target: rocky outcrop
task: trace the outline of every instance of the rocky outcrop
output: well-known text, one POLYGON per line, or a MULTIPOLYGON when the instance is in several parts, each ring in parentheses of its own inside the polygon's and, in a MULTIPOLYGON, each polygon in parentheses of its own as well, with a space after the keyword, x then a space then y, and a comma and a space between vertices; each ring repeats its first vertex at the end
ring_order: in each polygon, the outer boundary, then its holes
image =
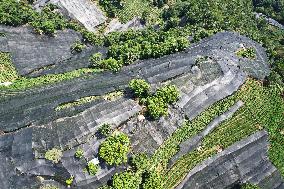
POLYGON ((279 172, 277 170, 268 159, 268 134, 264 131, 260 131, 238 142, 216 155, 204 161, 190 171, 182 183, 180 183, 175 189, 223 189, 232 187, 240 183, 249 183, 258 185, 262 189, 284 189, 284 183, 279 172))
POLYGON ((268 17, 265 15, 261 13, 255 13, 257 19, 258 18, 262 18, 266 20, 267 22, 268 23, 273 26, 277 27, 283 30, 284 30, 284 26, 277 21, 273 19, 268 17))
POLYGON ((31 28, 27 27, 17 27, 1 26, 0 24, 0 32, 2 32, 6 35, 4 37, 0 37, 0 41, 4 41, 2 42, 0 47, 0 51, 5 52, 10 52, 12 59, 13 63, 17 70, 20 75, 31 76, 38 76, 43 74, 54 73, 61 73, 84 67, 88 67, 90 65, 89 61, 89 57, 94 53, 99 52, 106 53, 106 49, 102 48, 94 47, 88 47, 82 51, 84 52, 72 54, 71 47, 76 41, 80 41, 82 37, 80 34, 72 30, 58 31, 55 37, 50 37, 48 36, 35 34, 31 28))
POLYGON ((130 29, 135 30, 142 29, 144 28, 144 24, 143 26, 141 19, 140 19, 136 17, 126 23, 122 23, 117 19, 115 19, 111 20, 106 29, 105 34, 112 32, 122 31, 126 31, 130 29))
POLYGON ((78 21, 83 25, 84 25, 87 30, 92 31, 96 31, 96 27, 101 24, 105 22, 107 18, 105 16, 103 13, 94 2, 95 1, 87 0, 79 0, 81 1, 75 0, 39 0, 34 3, 34 7, 38 9, 48 3, 51 3, 56 5, 60 8, 63 13, 69 17, 78 21))

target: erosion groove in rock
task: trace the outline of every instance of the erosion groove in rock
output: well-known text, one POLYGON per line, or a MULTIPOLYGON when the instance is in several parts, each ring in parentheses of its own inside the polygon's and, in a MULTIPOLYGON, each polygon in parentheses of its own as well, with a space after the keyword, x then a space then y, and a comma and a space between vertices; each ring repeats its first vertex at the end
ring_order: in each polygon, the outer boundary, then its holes
POLYGON ((41 87, 25 91, 17 95, 9 96, 1 100, 0 105, 0 129, 4 131, 12 131, 40 121, 51 121, 56 118, 54 109, 60 104, 66 103, 87 96, 102 95, 112 91, 125 89, 129 81, 134 78, 139 77, 144 78, 152 84, 156 84, 162 82, 191 73, 192 69, 198 58, 208 56, 215 64, 219 64, 221 75, 213 80, 210 80, 202 85, 193 85, 191 90, 183 92, 181 99, 177 104, 184 112, 191 119, 215 102, 235 92, 243 83, 248 76, 262 79, 269 74, 269 69, 266 63, 267 59, 264 49, 258 44, 247 38, 231 32, 223 32, 217 34, 198 43, 189 48, 184 52, 162 57, 163 58, 142 61, 124 68, 117 73, 112 73, 108 72, 92 75, 86 78, 79 78, 68 81, 55 84, 45 87, 41 87), (242 46, 252 47, 256 49, 256 58, 253 60, 238 58, 235 53, 242 46))
POLYGON ((175 188, 178 189, 205 189, 203 188, 221 189, 231 187, 239 183, 250 183, 258 185, 262 189, 279 189, 279 187, 283 186, 283 181, 280 174, 277 170, 271 163, 268 158, 268 134, 264 131, 260 131, 238 142, 216 155, 204 161, 190 171, 182 183, 175 188))
POLYGON ((106 49, 102 48, 92 47, 88 47, 82 51, 84 52, 72 54, 71 47, 75 41, 81 41, 81 35, 75 31, 71 30, 58 31, 55 37, 51 37, 40 35, 34 33, 31 28, 27 27, 12 27, 4 26, 0 25, 0 32, 5 33, 5 37, 0 37, 0 40, 4 42, 1 44, 0 51, 5 52, 10 52, 11 54, 12 60, 17 70, 20 75, 37 76, 45 74, 54 73, 60 73, 90 66, 89 59, 90 55, 97 52, 106 53, 106 49))
POLYGON ((179 158, 197 148, 200 144, 203 138, 213 131, 219 124, 226 120, 230 119, 236 111, 237 111, 243 106, 243 102, 241 101, 239 101, 236 103, 231 107, 224 113, 222 115, 218 116, 208 124, 208 125, 203 131, 184 142, 179 145, 180 148, 178 153, 170 160, 169 165, 170 166, 172 166, 179 158))

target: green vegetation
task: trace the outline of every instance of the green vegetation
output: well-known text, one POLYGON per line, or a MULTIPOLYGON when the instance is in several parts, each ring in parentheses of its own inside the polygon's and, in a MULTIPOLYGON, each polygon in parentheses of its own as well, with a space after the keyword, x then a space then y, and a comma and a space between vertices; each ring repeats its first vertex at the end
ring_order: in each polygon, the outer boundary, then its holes
POLYGON ((7 53, 1 53, 0 51, 0 83, 8 82, 12 82, 16 80, 19 77, 16 71, 16 70, 12 64, 10 55, 7 53))
POLYGON ((60 189, 58 187, 51 185, 44 185, 46 186, 41 186, 40 189, 60 189))
POLYGON ((280 23, 284 24, 284 1, 278 0, 253 0, 253 2, 255 9, 256 12, 260 12, 270 17, 279 21, 280 23))
POLYGON ((152 96, 147 97, 146 102, 147 109, 147 113, 153 118, 156 119, 162 116, 164 116, 168 114, 168 105, 171 104, 172 104, 177 101, 179 97, 179 93, 176 87, 172 85, 167 85, 157 90, 156 94, 152 96))
POLYGON ((84 157, 84 153, 83 149, 79 148, 78 148, 75 153, 74 156, 79 159, 83 158, 84 157))
POLYGON ((61 160, 63 153, 62 155, 62 150, 56 148, 52 148, 54 149, 48 150, 45 154, 45 159, 52 161, 54 163, 59 163, 60 159, 61 160))
POLYGON ((74 180, 74 176, 71 176, 70 178, 65 181, 65 182, 68 187, 71 186, 74 180))
POLYGON ((143 177, 144 181, 142 185, 142 189, 163 189, 162 184, 162 177, 155 171, 146 171, 143 175, 143 177))
POLYGON ((149 157, 148 156, 146 153, 140 153, 142 154, 137 154, 132 156, 129 163, 130 163, 130 164, 134 170, 145 170, 148 164, 149 157))
POLYGON ((105 137, 108 137, 112 132, 113 131, 110 124, 103 124, 98 130, 99 134, 105 137))
POLYGON ((241 189, 260 189, 258 186, 250 184, 243 184, 241 187, 241 189))
POLYGON ((89 174, 89 175, 94 176, 95 176, 98 171, 99 167, 99 165, 97 164, 92 163, 94 162, 88 162, 86 169, 89 174))
POLYGON ((251 48, 243 48, 239 49, 236 53, 237 56, 245 58, 254 59, 256 58, 256 53, 254 48, 250 47, 251 48))
POLYGON ((57 30, 61 30, 67 27, 67 23, 63 16, 56 11, 56 6, 49 4, 43 8, 41 12, 37 12, 28 4, 23 1, 18 2, 15 0, 0 0, 0 24, 4 24, 14 26, 29 24, 33 27, 36 32, 40 34, 42 33, 50 35, 54 35, 57 30))
POLYGON ((70 102, 62 104, 55 108, 56 111, 60 111, 66 109, 76 106, 82 105, 88 103, 92 102, 101 98, 98 96, 87 96, 89 97, 84 97, 79 99, 72 102, 70 102))
POLYGON ((270 159, 279 170, 284 174, 284 162, 278 159, 283 159, 284 156, 282 142, 283 144, 283 137, 279 132, 282 128, 284 107, 283 99, 279 96, 279 88, 273 87, 267 88, 263 87, 261 83, 253 80, 248 80, 246 84, 235 94, 215 104, 192 121, 187 127, 191 128, 189 133, 181 133, 182 128, 177 130, 169 140, 164 145, 170 145, 166 148, 162 147, 163 150, 175 152, 175 145, 173 145, 174 139, 178 141, 177 138, 184 140, 184 136, 188 137, 187 135, 192 136, 192 132, 198 128, 199 132, 217 115, 224 111, 222 107, 232 104, 238 100, 242 100, 245 104, 231 119, 220 124, 212 133, 205 137, 199 150, 195 150, 179 159, 177 163, 164 175, 164 186, 171 188, 181 181, 188 171, 203 160, 217 153, 219 149, 223 149, 248 136, 260 129, 266 128, 269 133, 271 146, 269 152, 270 159), (214 114, 210 113, 210 109, 219 110, 214 114), (203 117, 204 113, 210 116, 208 117, 203 117), (202 123, 203 127, 199 127, 200 123, 202 123))
POLYGON ((144 98, 148 96, 149 92, 151 86, 146 81, 142 79, 134 79, 129 82, 129 87, 134 93, 136 97, 140 98, 144 98))
POLYGON ((127 171, 119 174, 115 174, 112 179, 112 187, 115 189, 139 189, 139 185, 141 182, 141 177, 140 177, 136 174, 130 171, 127 171))
POLYGON ((123 133, 114 132, 111 136, 110 136, 103 142, 101 144, 99 150, 99 155, 102 159, 106 161, 107 164, 112 165, 119 165, 126 162, 127 160, 127 153, 129 152, 130 146, 130 141, 127 135, 123 133))
POLYGON ((85 47, 86 47, 85 44, 81 43, 80 41, 76 41, 71 47, 71 52, 74 53, 78 53, 82 52, 85 47))

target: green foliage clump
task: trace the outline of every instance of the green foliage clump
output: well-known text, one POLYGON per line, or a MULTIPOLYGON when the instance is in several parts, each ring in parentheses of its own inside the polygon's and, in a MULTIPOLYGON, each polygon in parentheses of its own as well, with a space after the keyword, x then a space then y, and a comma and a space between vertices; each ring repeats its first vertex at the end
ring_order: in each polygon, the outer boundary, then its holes
POLYGON ((0 51, 0 83, 7 82, 12 82, 18 78, 19 77, 15 68, 13 65, 10 55, 7 53, 1 53, 0 51))
POLYGON ((110 124, 103 124, 98 130, 99 134, 105 137, 109 136, 112 132, 112 129, 110 124))
POLYGON ((151 118, 157 119, 162 116, 164 116, 168 114, 168 104, 161 99, 161 98, 155 96, 151 96, 146 99, 147 112, 151 118))
POLYGON ((64 29, 67 25, 67 21, 60 13, 56 12, 57 7, 55 5, 49 4, 43 8, 40 12, 36 12, 30 5, 23 1, 18 2, 14 0, 0 0, 0 24, 10 25, 13 26, 17 26, 26 24, 30 24, 34 28, 37 33, 42 33, 50 35, 54 35, 55 31, 64 29))
POLYGON ((103 69, 107 70, 111 70, 115 72, 119 71, 123 64, 121 60, 117 60, 113 58, 103 59, 102 60, 102 55, 101 53, 97 53, 93 55, 92 55, 90 59, 90 61, 94 67, 103 69))
POLYGON ((79 53, 83 51, 83 50, 86 46, 82 43, 80 41, 76 41, 73 45, 72 43, 71 49, 70 47, 72 53, 79 53))
POLYGON ((121 0, 99 0, 99 4, 102 8, 103 6, 104 11, 106 12, 108 17, 112 17, 112 18, 116 16, 116 14, 118 11, 118 10, 123 8, 123 1, 121 0))
POLYGON ((147 167, 149 159, 148 155, 145 153, 140 153, 142 154, 137 154, 131 157, 130 161, 130 165, 136 170, 143 170, 147 167))
POLYGON ((48 150, 45 154, 45 159, 52 161, 54 163, 59 163, 60 159, 61 160, 63 153, 62 155, 62 150, 56 148, 52 148, 54 149, 48 150))
POLYGON ((65 181, 65 182, 67 186, 71 186, 74 180, 74 176, 71 176, 70 178, 65 181))
POLYGON ((112 181, 112 187, 115 189, 139 189, 139 186, 141 182, 141 177, 138 175, 130 171, 128 171, 118 174, 117 173, 113 176, 112 181))
POLYGON ((142 185, 142 189, 163 189, 162 184, 162 177, 155 171, 147 171, 143 176, 143 180, 144 180, 142 185))
POLYGON ((243 184, 241 187, 241 189, 258 189, 260 188, 256 185, 248 184, 243 184))
POLYGON ((102 159, 106 161, 107 164, 112 165, 119 165, 126 162, 127 160, 127 154, 130 148, 130 141, 127 135, 123 133, 113 133, 113 135, 109 136, 100 146, 99 151, 99 155, 102 159))
POLYGON ((89 174, 89 175, 93 176, 96 175, 97 171, 98 173, 99 165, 97 164, 92 163, 94 162, 88 162, 86 169, 89 174))
POLYGON ((166 86, 165 86, 157 90, 156 94, 156 98, 157 97, 163 100, 165 103, 170 104, 171 104, 177 101, 179 97, 179 93, 177 88, 175 87, 177 86, 172 85, 168 85, 166 86))
POLYGON ((146 80, 140 79, 134 79, 129 82, 129 87, 134 93, 136 97, 141 98, 146 97, 149 93, 150 88, 150 84, 145 81, 146 80))
POLYGON ((236 52, 237 56, 245 58, 254 59, 256 58, 256 53, 254 48, 250 47, 251 48, 243 48, 239 50, 236 52))
POLYGON ((78 148, 75 153, 76 154, 74 154, 76 158, 81 159, 83 156, 84 158, 84 153, 83 149, 79 148, 78 148))

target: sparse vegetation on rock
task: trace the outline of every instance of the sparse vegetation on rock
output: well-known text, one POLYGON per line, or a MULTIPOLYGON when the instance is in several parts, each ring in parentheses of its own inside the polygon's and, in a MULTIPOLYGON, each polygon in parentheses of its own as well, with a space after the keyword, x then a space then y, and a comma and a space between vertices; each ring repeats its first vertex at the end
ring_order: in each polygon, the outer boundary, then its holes
POLYGON ((251 47, 249 48, 245 48, 239 49, 236 53, 237 56, 244 58, 255 59, 256 55, 255 49, 251 47))
POLYGON ((86 169, 89 174, 89 175, 93 176, 96 175, 97 171, 98 173, 99 165, 97 164, 92 163, 94 162, 88 162, 86 169))
POLYGON ((75 153, 76 154, 74 154, 76 158, 80 159, 84 157, 84 153, 83 149, 79 148, 78 148, 75 153))
POLYGON ((54 149, 48 150, 45 154, 45 159, 52 161, 54 163, 59 163, 63 154, 62 155, 62 150, 56 148, 52 148, 54 149))
POLYGON ((107 137, 112 133, 112 129, 110 124, 104 123, 106 124, 101 125, 99 129, 98 130, 99 134, 105 137, 107 137))

